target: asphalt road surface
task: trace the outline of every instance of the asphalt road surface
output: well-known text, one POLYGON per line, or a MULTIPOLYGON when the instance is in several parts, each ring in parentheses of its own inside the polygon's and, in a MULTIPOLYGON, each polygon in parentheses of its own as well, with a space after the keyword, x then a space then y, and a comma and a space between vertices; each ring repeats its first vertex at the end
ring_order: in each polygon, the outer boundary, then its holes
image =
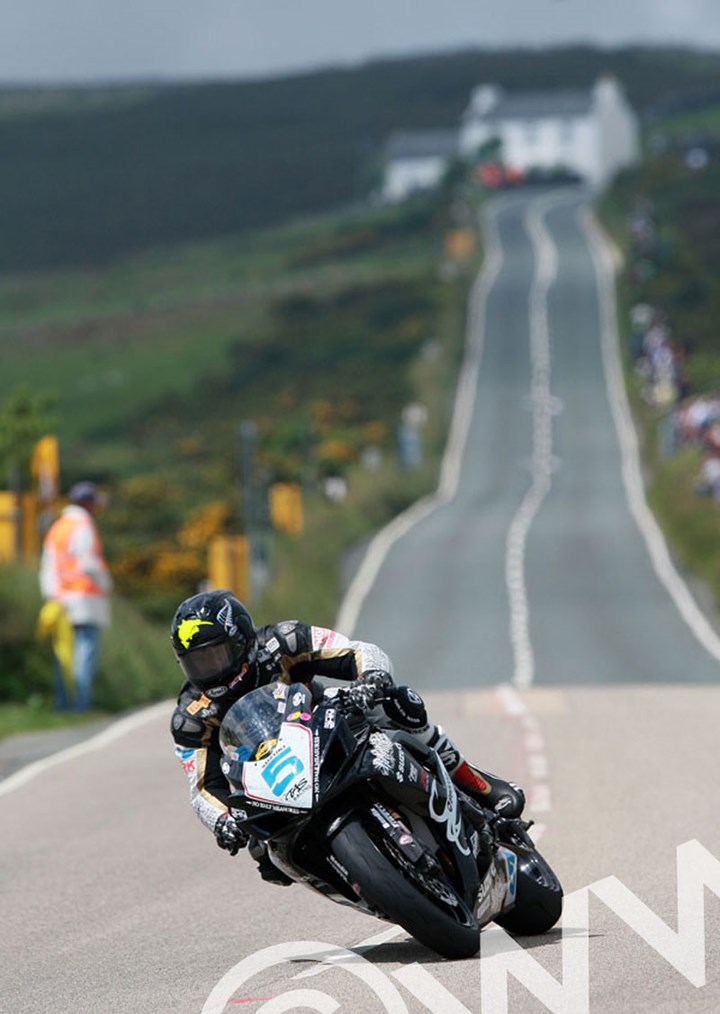
POLYGON ((525 785, 539 843, 563 881, 568 899, 562 928, 540 939, 513 941, 497 929, 484 930, 480 957, 465 962, 443 962, 395 928, 316 898, 308 891, 264 885, 246 854, 231 858, 217 849, 186 804, 186 780, 171 751, 165 704, 103 732, 71 756, 14 775, 0 786, 0 1011, 56 1014, 319 1010, 418 1012, 445 1014, 720 1011, 720 843, 717 729, 720 725, 719 648, 714 632, 686 595, 638 499, 632 445, 613 373, 607 255, 584 215, 582 196, 568 191, 501 200, 489 213, 487 266, 475 292, 459 406, 439 495, 405 517, 372 546, 341 614, 359 635, 386 645, 395 660, 397 678, 422 688, 430 708, 469 756, 525 785))

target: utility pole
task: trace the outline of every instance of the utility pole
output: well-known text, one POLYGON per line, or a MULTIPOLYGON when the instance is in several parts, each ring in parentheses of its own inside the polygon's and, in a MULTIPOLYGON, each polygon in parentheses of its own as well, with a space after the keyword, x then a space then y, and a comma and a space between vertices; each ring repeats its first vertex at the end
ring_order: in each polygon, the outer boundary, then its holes
POLYGON ((242 516, 243 529, 251 547, 251 557, 254 556, 254 548, 256 539, 255 494, 254 462, 257 433, 257 426, 254 420, 243 420, 239 425, 240 448, 240 468, 241 490, 242 516))
POLYGON ((244 532, 248 543, 250 590, 251 596, 265 587, 268 578, 267 565, 261 538, 262 519, 258 514, 256 467, 257 424, 254 420, 246 419, 239 424, 242 519, 244 532))

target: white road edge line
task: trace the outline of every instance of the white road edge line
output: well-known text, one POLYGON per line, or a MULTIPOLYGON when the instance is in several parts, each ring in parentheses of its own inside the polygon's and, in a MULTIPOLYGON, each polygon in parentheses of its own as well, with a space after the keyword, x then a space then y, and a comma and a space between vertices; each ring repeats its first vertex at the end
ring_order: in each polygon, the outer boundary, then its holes
POLYGON ((466 330, 466 350, 458 382, 450 431, 442 462, 438 486, 435 493, 422 498, 398 515, 372 538, 360 566, 341 603, 335 624, 336 628, 348 636, 352 635, 364 602, 374 583, 385 559, 392 546, 414 526, 438 508, 452 501, 458 490, 462 462, 475 404, 478 378, 484 343, 486 300, 502 266, 503 256, 497 232, 495 217, 501 205, 496 203, 491 213, 487 208, 484 213, 486 248, 483 266, 472 288, 466 330))
POLYGON ((594 215, 587 209, 581 209, 576 217, 587 237, 595 270, 601 317, 601 333, 602 355, 609 401, 621 451, 623 482, 631 514, 646 544, 656 575, 671 597, 681 616, 698 641, 713 658, 720 661, 720 639, 697 604, 672 562, 664 536, 647 503, 641 471, 637 437, 625 388, 620 355, 614 278, 615 272, 615 261, 609 241, 594 215))
POLYGON ((171 701, 163 701, 143 709, 117 721, 91 738, 27 765, 0 782, 0 797, 5 796, 16 790, 57 765, 105 747, 150 721, 163 711, 169 712, 171 701))

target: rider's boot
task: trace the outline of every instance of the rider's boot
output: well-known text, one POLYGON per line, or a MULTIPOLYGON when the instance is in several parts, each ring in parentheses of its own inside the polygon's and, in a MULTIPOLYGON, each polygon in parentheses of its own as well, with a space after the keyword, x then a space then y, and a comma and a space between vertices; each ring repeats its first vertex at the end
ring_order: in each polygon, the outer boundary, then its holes
POLYGON ((487 806, 507 818, 516 818, 522 814, 525 804, 525 795, 521 787, 480 770, 463 760, 455 771, 451 773, 454 781, 460 788, 483 805, 487 806))
POLYGON ((507 782, 494 775, 490 775, 469 764, 441 727, 436 725, 434 734, 427 743, 439 753, 456 786, 482 806, 508 818, 520 817, 525 804, 525 796, 523 790, 515 784, 507 782))

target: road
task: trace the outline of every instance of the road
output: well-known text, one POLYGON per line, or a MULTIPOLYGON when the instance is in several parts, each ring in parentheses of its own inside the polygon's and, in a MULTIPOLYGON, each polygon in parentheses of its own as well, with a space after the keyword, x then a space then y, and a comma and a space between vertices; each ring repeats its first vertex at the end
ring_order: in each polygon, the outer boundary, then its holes
POLYGON ((423 688, 431 713, 448 728, 468 755, 525 785, 540 844, 564 882, 568 899, 562 930, 518 945, 497 930, 485 930, 480 958, 460 963, 442 962, 394 928, 294 889, 260 883, 246 854, 232 859, 215 848, 186 805, 184 777, 169 749, 167 705, 133 717, 67 759, 0 783, 1 931, 0 1010, 11 1012, 174 1012, 321 1010, 455 1013, 713 1011, 720 1009, 720 845, 717 731, 720 721, 719 651, 714 630, 687 598, 640 503, 610 352, 608 267, 579 195, 568 192, 500 200, 489 212, 486 269, 475 290, 461 393, 440 491, 373 544, 342 611, 346 625, 391 650, 399 678, 423 688), (243 958, 247 964, 224 989, 214 987, 243 958))
POLYGON ((400 674, 418 686, 495 684, 512 678, 520 685, 691 681, 717 683, 718 659, 702 649, 655 573, 645 540, 630 512, 622 475, 622 456, 609 399, 603 357, 603 323, 596 272, 584 225, 583 208, 568 193, 531 201, 508 201, 490 220, 491 253, 500 261, 485 301, 478 380, 461 473, 453 496, 409 529, 388 551, 373 592, 365 597, 355 628, 358 636, 379 640, 397 661, 400 674))

